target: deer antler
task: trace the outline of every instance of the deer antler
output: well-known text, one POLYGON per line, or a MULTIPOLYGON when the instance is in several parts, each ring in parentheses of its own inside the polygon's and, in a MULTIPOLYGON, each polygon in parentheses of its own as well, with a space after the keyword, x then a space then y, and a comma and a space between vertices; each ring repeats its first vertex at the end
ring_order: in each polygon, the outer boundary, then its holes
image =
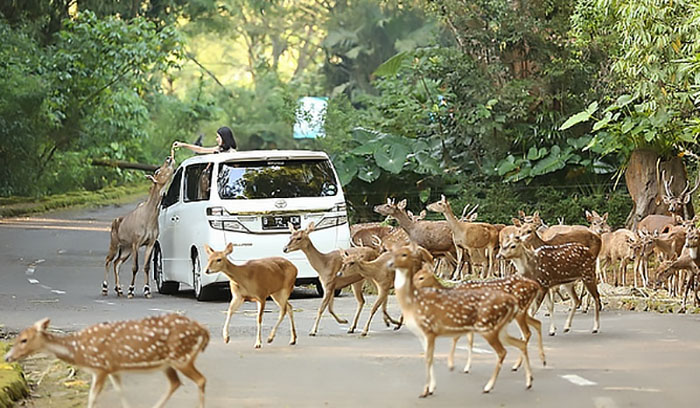
POLYGON ((673 181, 673 177, 672 175, 668 181, 667 181, 665 175, 666 177, 666 170, 663 170, 662 174, 662 178, 665 191, 666 191, 666 195, 670 197, 670 198, 675 196, 673 194, 670 190, 671 185, 673 181))

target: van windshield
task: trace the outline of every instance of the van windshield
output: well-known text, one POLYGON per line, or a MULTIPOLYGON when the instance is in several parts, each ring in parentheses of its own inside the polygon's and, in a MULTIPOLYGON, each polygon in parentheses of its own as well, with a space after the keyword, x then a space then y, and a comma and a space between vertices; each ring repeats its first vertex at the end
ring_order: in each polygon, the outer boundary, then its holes
POLYGON ((245 162, 225 162, 220 164, 217 181, 219 196, 223 199, 256 199, 335 196, 338 192, 338 187, 330 162, 325 159, 299 159, 295 160, 253 161, 245 162))

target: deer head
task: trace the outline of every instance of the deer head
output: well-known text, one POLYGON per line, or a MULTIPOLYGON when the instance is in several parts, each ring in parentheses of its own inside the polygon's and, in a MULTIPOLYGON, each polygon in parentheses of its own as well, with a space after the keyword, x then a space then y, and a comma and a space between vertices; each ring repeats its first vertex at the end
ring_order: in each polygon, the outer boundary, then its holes
POLYGON ((397 205, 395 201, 396 200, 388 198, 387 203, 375 206, 373 210, 378 213, 385 216, 390 216, 395 218, 397 214, 403 212, 406 208, 407 204, 407 200, 405 199, 400 202, 397 205))
POLYGON ((700 175, 697 179, 694 187, 690 190, 690 180, 686 180, 686 185, 682 192, 676 197, 671 190, 673 179, 673 175, 667 181, 666 177, 666 173, 665 169, 662 173, 662 177, 665 193, 663 196, 663 200, 664 204, 668 205, 669 211, 672 214, 676 214, 680 216, 684 216, 684 207, 688 204, 693 193, 697 190, 700 185, 700 175))
POLYGON ((685 245, 688 249, 688 253, 691 259, 696 262, 698 261, 698 247, 700 247, 700 235, 698 229, 694 227, 688 229, 686 233, 686 238, 685 245))
POLYGON ((589 212, 587 209, 585 213, 587 221, 590 223, 590 228, 594 233, 600 234, 613 231, 607 222, 608 216, 607 212, 601 216, 595 211, 589 212))
POLYGON ((452 210, 444 195, 441 195, 441 199, 439 201, 429 204, 426 208, 430 211, 442 213, 444 213, 452 210))
POLYGON ((297 250, 301 250, 307 246, 310 241, 309 234, 315 230, 315 223, 311 222, 306 229, 296 229, 290 222, 288 225, 291 235, 289 240, 285 247, 283 248, 283 252, 286 253, 292 252, 297 250))
POLYGON ((216 251, 212 249, 208 244, 204 244, 204 248, 206 252, 208 257, 208 261, 205 269, 204 270, 206 274, 211 274, 216 272, 220 272, 224 270, 227 260, 227 256, 233 252, 233 243, 229 243, 223 251, 216 251))
POLYGON ((146 176, 153 184, 161 195, 165 192, 165 186, 170 180, 174 172, 174 159, 169 155, 164 161, 164 163, 155 171, 153 175, 148 175, 146 176))
POLYGON ((635 239, 634 238, 630 244, 630 247, 632 251, 631 259, 645 258, 651 255, 653 248, 653 235, 645 229, 641 230, 637 231, 635 239))
POLYGON ((39 351, 45 347, 44 334, 48 328, 50 321, 47 317, 38 321, 32 326, 23 330, 15 340, 13 346, 4 358, 6 362, 13 362, 39 351))
POLYGON ((422 268, 416 272, 413 276, 413 283, 415 287, 420 288, 430 287, 433 288, 438 288, 442 287, 442 286, 432 271, 433 268, 425 264, 424 264, 422 268))

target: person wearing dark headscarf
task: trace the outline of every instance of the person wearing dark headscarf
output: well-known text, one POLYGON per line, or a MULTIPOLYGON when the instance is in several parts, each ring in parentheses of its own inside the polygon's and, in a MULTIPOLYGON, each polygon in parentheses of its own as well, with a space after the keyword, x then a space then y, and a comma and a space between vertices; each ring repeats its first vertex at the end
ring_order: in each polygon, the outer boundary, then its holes
POLYGON ((175 149, 182 147, 186 148, 196 153, 206 154, 211 153, 222 153, 236 151, 237 147, 232 130, 228 127, 224 126, 219 128, 217 131, 217 146, 211 147, 206 147, 175 141, 172 146, 175 149))

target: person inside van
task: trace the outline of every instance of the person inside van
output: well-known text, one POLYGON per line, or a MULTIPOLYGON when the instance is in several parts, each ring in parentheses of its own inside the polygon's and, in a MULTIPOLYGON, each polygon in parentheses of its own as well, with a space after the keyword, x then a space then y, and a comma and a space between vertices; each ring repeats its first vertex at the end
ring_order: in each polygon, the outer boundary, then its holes
POLYGON ((204 147, 177 141, 174 142, 172 146, 175 150, 181 147, 184 147, 196 153, 204 154, 215 153, 235 152, 237 147, 232 130, 228 127, 224 126, 217 129, 217 146, 211 147, 204 147))

